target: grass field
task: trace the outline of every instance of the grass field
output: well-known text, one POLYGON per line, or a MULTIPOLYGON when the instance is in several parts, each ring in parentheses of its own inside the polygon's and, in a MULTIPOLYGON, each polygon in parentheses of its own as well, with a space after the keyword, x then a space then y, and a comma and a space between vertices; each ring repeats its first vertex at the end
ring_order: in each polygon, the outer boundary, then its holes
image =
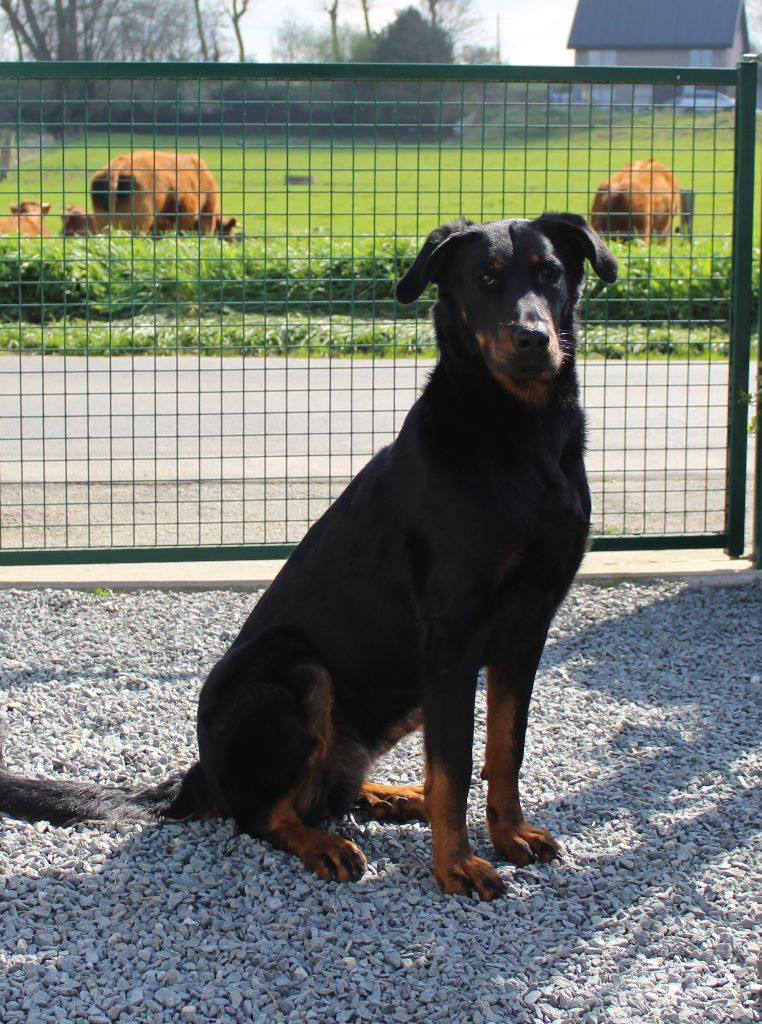
MULTIPOLYGON (((171 355, 186 353, 214 356, 235 355, 309 357, 372 356, 376 358, 435 357, 436 351, 432 325, 429 320, 366 319, 342 316, 325 317, 296 314, 289 317, 261 317, 230 314, 179 316, 159 312, 106 324, 77 320, 42 327, 34 324, 0 324, 0 352, 13 352, 102 356, 115 355, 171 355)), ((591 326, 582 333, 580 356, 615 360, 637 358, 727 359, 729 340, 727 330, 719 326, 687 327, 664 324, 630 324, 626 328, 603 325, 591 326)))
POLYGON ((694 236, 647 248, 636 242, 614 245, 621 267, 620 283, 605 291, 593 280, 585 306, 590 332, 589 354, 618 358, 647 354, 714 358, 726 356, 733 197, 733 124, 729 115, 699 119, 650 111, 619 125, 527 127, 526 133, 503 147, 471 130, 438 145, 310 143, 304 138, 215 136, 87 133, 67 138, 66 144, 22 134, 19 167, 0 184, 0 211, 23 197, 52 203, 48 224, 55 235, 60 231, 59 215, 68 203, 89 206, 88 185, 90 174, 120 152, 141 149, 198 151, 220 182, 224 214, 237 216, 242 233, 240 244, 228 246, 214 239, 121 237, 84 239, 4 240, 0 253, 0 350, 123 352, 273 352, 394 355, 432 351, 425 302, 404 310, 393 301, 393 284, 430 228, 460 215, 479 220, 505 216, 533 216, 549 208, 587 214, 597 184, 630 160, 654 156, 674 169, 681 187, 695 191, 694 236), (288 175, 310 176, 311 184, 288 184, 288 175))
POLYGON ((674 169, 681 186, 696 192, 695 237, 727 238, 731 229, 732 202, 733 124, 726 115, 698 120, 668 114, 646 115, 615 127, 553 127, 542 138, 533 132, 507 146, 483 143, 477 133, 440 145, 345 144, 319 145, 297 138, 266 140, 253 132, 243 140, 232 136, 176 136, 144 134, 85 134, 72 137, 63 148, 49 139, 42 145, 22 142, 20 167, 0 185, 0 209, 18 198, 44 198, 58 215, 67 203, 87 205, 89 175, 117 154, 141 148, 199 152, 220 180, 224 212, 239 217, 247 234, 266 239, 323 231, 336 238, 367 236, 419 237, 441 221, 462 215, 477 220, 506 216, 533 216, 547 209, 567 209, 587 215, 596 186, 614 170, 634 159, 652 156, 674 169), (313 185, 286 185, 286 174, 313 176, 313 185))

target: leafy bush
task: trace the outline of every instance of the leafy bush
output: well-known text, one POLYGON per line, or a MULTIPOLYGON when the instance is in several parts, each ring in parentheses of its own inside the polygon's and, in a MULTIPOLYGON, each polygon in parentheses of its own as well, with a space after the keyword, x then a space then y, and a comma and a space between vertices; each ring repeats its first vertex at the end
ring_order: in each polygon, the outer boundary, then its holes
MULTIPOLYGON (((704 240, 693 243, 675 240, 671 246, 654 245, 647 247, 637 242, 611 245, 620 263, 619 281, 612 285, 604 285, 590 275, 584 305, 584 314, 589 321, 656 322, 670 321, 678 323, 711 323, 728 322, 730 315, 732 257, 729 239, 720 243, 704 240)), ((759 281, 755 274, 753 285, 755 305, 759 281)))
MULTIPOLYGON (((0 348, 41 348, 29 331, 9 324, 47 324, 46 350, 69 348, 96 351, 148 351, 190 348, 288 350, 314 344, 321 351, 405 350, 430 351, 432 342, 427 316, 432 294, 409 306, 397 305, 393 287, 417 252, 417 240, 337 239, 321 233, 273 241, 247 238, 232 246, 213 238, 165 237, 156 240, 116 234, 88 239, 0 239, 0 321, 9 325, 0 331, 0 348), (113 326, 98 329, 99 321, 113 326)), ((709 330, 706 351, 721 354, 730 313, 731 256, 729 242, 674 240, 670 246, 613 245, 621 264, 619 281, 606 286, 590 274, 582 311, 588 327, 587 351, 615 356, 628 351, 671 352, 675 326, 691 327, 693 342, 709 330), (646 333, 634 331, 635 324, 651 325, 646 333), (608 324, 605 336, 594 327, 608 324)))
POLYGON ((415 254, 415 242, 365 239, 338 242, 323 234, 288 242, 247 239, 232 245, 213 238, 167 237, 156 240, 116 234, 88 239, 30 239, 0 238, 0 320, 56 321, 74 317, 110 321, 158 310, 184 316, 195 309, 281 314, 287 312, 392 315, 397 305, 394 296, 394 283, 415 254))

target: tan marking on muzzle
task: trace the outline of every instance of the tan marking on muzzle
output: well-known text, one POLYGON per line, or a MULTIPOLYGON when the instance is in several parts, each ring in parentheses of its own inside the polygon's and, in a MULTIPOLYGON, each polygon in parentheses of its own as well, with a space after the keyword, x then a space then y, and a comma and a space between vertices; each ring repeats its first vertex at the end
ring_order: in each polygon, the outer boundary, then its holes
POLYGON ((509 393, 524 404, 539 406, 547 404, 555 377, 562 364, 563 354, 555 324, 551 322, 549 331, 548 366, 529 379, 512 376, 508 370, 497 368, 496 364, 520 357, 514 343, 511 327, 500 327, 496 334, 485 332, 476 332, 476 339, 484 356, 487 367, 494 379, 509 393))

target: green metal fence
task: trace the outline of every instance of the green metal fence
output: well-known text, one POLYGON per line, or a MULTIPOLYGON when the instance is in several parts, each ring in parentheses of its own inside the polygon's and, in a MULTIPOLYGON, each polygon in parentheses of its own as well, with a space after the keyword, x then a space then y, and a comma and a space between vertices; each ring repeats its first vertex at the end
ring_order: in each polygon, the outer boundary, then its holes
MULTIPOLYGON (((715 546, 743 552, 747 483, 750 329, 757 305, 752 286, 756 65, 748 61, 733 70, 381 66, 4 64, 0 70, 0 563, 269 556, 284 555, 376 449, 393 437, 435 359, 427 299, 408 309, 394 302, 394 283, 432 227, 451 218, 530 217, 550 208, 589 214, 598 187, 632 161, 657 160, 674 174, 680 199, 660 237, 613 237, 622 275, 613 287, 591 281, 585 297, 581 373, 590 437, 588 458, 597 547, 715 546), (164 162, 169 153, 172 187, 140 176, 164 162), (203 205, 215 189, 194 159, 200 158, 218 186, 220 205, 203 205)), ((622 221, 611 217, 603 226, 619 235, 622 221)))

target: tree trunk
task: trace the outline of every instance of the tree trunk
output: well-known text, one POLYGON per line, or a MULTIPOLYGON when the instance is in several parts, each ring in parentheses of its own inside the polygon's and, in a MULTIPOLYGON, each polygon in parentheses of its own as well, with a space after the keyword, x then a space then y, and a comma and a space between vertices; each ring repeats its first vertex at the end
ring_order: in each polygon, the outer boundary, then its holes
POLYGON ((370 0, 360 0, 361 5, 366 36, 369 40, 372 36, 372 32, 371 32, 369 15, 370 11, 370 0))
POLYGON ((199 43, 201 48, 201 54, 204 61, 209 61, 210 57, 206 37, 201 9, 201 0, 194 0, 194 5, 199 43))
POLYGON ((341 59, 341 54, 338 31, 338 14, 339 0, 333 0, 332 4, 326 8, 330 20, 331 30, 331 39, 333 58, 338 63, 341 59))
POLYGON ((56 0, 55 11, 57 42, 57 56, 58 60, 75 61, 79 59, 78 46, 77 0, 68 0, 68 4, 63 0, 56 0))
POLYGON ((15 129, 9 129, 2 132, 0 136, 0 181, 6 180, 10 172, 16 164, 16 134, 15 129))
POLYGON ((249 5, 249 0, 232 0, 232 5, 231 18, 239 52, 239 61, 243 63, 246 60, 244 44, 240 27, 240 21, 246 13, 249 5))

